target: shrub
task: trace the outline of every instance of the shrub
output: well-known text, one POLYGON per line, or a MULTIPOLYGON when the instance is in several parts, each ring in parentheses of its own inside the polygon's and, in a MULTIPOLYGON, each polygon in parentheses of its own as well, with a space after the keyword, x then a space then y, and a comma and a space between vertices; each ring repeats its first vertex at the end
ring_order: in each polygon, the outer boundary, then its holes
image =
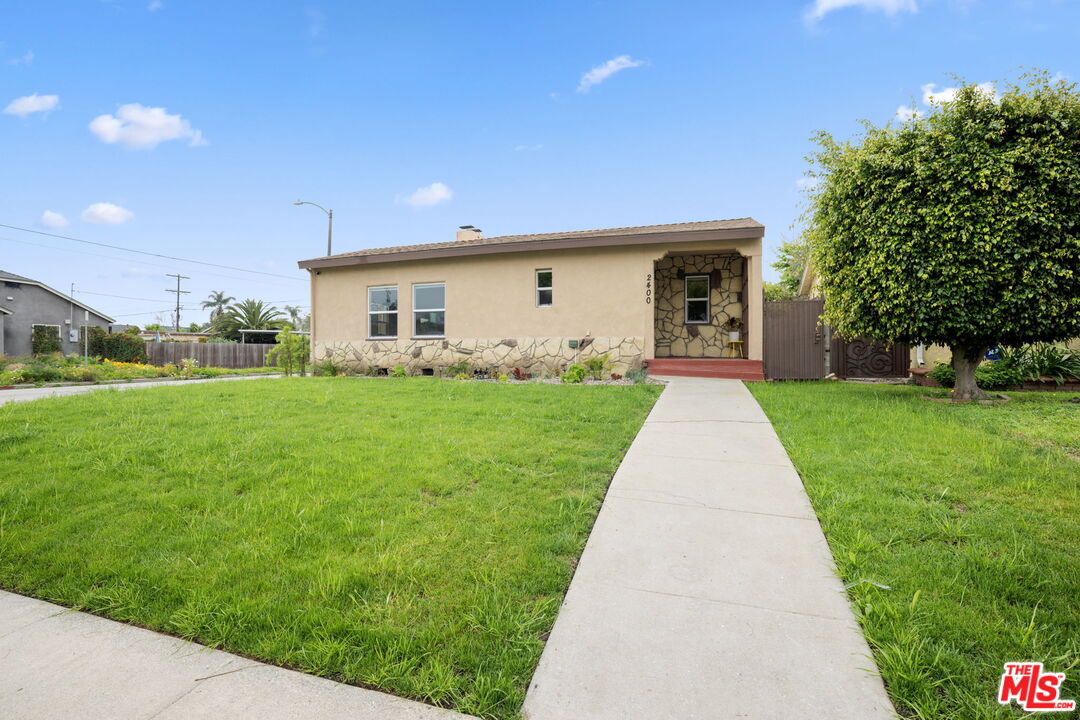
MULTIPOLYGON (((1015 386, 1023 382, 1025 378, 1023 371, 1004 359, 980 365, 976 370, 976 382, 979 387, 987 390, 1004 389, 1015 386)), ((950 364, 940 363, 927 375, 945 387, 952 388, 955 383, 955 371, 950 364)))
POLYGON ((514 380, 521 381, 525 381, 530 379, 531 375, 525 372, 520 368, 516 367, 511 371, 511 376, 514 380))
POLYGON ((320 376, 336 377, 344 372, 344 368, 336 363, 332 358, 328 357, 314 366, 314 374, 320 376))
POLYGON ((35 355, 44 355, 61 351, 61 344, 59 330, 56 326, 36 325, 32 329, 32 353, 35 355))
POLYGON ((498 379, 498 382, 507 382, 509 381, 509 377, 505 374, 500 374, 497 379, 498 379))
POLYGON ((611 373, 610 378, 614 381, 618 381, 622 379, 624 375, 617 373, 611 373))
POLYGON ((586 359, 584 365, 590 377, 596 380, 602 380, 605 373, 609 370, 611 363, 606 353, 586 359))
POLYGON ((390 377, 401 378, 407 377, 408 373, 404 365, 396 365, 391 369, 390 373, 390 377))
POLYGON ((1050 344, 1035 344, 1015 351, 1019 356, 1017 365, 1026 373, 1025 379, 1036 380, 1041 377, 1050 377, 1060 384, 1068 378, 1080 378, 1080 352, 1072 351, 1067 348, 1050 344))
POLYGON ((453 376, 455 380, 471 380, 472 376, 465 372, 459 372, 453 376))
POLYGON ((642 384, 646 382, 647 378, 647 371, 641 367, 637 369, 628 370, 625 376, 626 378, 635 384, 642 384))
POLYGON ((446 370, 446 374, 456 377, 461 374, 467 374, 470 372, 470 368, 468 359, 463 359, 458 362, 447 366, 446 370))
POLYGON ((124 362, 144 364, 150 362, 146 351, 146 343, 136 335, 125 333, 107 333, 104 329, 97 327, 91 327, 89 341, 89 355, 124 362))
POLYGON ((587 373, 587 368, 583 365, 575 363, 569 366, 565 372, 561 376, 561 382, 569 384, 577 384, 583 382, 587 373))
POLYGON ((274 364, 283 371, 286 376, 291 376, 295 369, 301 376, 305 374, 306 366, 310 356, 310 346, 305 336, 294 334, 290 325, 285 324, 275 338, 277 343, 267 354, 266 359, 267 364, 274 364))

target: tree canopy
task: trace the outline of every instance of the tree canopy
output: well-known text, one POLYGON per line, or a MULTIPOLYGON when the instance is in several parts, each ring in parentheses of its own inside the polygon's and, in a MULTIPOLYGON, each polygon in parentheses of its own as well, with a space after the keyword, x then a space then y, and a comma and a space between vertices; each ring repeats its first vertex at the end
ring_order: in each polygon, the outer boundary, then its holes
POLYGON ((807 232, 825 300, 825 320, 842 334, 867 336, 884 341, 943 344, 952 347, 958 398, 969 399, 983 395, 974 384, 974 369, 989 346, 1061 341, 1080 335, 1080 98, 1075 85, 1038 73, 1025 76, 1023 85, 1009 85, 1001 95, 964 83, 951 99, 933 107, 926 117, 914 117, 897 127, 865 125, 865 133, 855 141, 837 141, 827 133, 817 135, 820 150, 811 156, 819 182, 811 192, 807 232))
POLYGON ((212 330, 217 334, 228 339, 237 340, 241 338, 240 329, 273 330, 281 329, 285 322, 284 315, 275 307, 254 299, 248 299, 230 305, 212 321, 212 330))

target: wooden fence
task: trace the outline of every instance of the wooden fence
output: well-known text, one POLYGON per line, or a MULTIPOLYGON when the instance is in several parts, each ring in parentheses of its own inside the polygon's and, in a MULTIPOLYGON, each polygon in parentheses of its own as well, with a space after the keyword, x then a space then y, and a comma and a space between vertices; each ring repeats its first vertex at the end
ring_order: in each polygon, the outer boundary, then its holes
POLYGON ((202 366, 208 366, 228 368, 249 368, 266 366, 266 354, 275 344, 252 343, 248 344, 213 343, 147 342, 146 349, 150 360, 150 364, 160 366, 171 363, 176 364, 185 359, 193 358, 202 366))

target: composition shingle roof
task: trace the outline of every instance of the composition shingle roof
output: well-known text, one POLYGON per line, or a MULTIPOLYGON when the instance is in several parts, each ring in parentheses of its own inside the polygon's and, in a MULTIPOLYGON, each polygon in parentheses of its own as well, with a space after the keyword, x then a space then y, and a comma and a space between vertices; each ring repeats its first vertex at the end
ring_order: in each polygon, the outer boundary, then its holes
POLYGON ((37 282, 26 277, 0 270, 0 280, 4 280, 24 282, 37 282))
POLYGON ((480 237, 461 240, 366 249, 316 258, 300 262, 302 267, 309 263, 429 251, 489 246, 514 246, 506 249, 521 249, 531 243, 542 243, 546 241, 575 240, 585 240, 595 238, 629 237, 662 233, 673 233, 703 231, 732 231, 745 230, 760 234, 765 226, 750 217, 732 219, 612 228, 536 234, 509 235, 490 237, 480 237))

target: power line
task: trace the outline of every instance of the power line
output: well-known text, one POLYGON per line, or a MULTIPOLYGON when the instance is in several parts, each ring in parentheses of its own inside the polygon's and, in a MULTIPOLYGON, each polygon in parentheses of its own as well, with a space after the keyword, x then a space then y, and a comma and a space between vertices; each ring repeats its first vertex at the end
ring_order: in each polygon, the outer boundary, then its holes
POLYGON ((128 248, 121 246, 93 241, 11 225, 0 223, 0 227, 25 232, 77 242, 160 258, 237 271, 282 278, 297 281, 304 281, 303 279, 280 274, 254 270, 221 264, 195 260, 128 248))
POLYGON ((131 297, 95 292, 80 290, 75 290, 76 293, 121 299, 159 303, 161 298, 152 299, 131 297))
MULTIPOLYGON (((127 262, 159 268, 169 269, 173 266, 131 258, 124 258, 69 248, 65 248, 24 240, 0 236, 0 240, 58 251, 127 262)), ((253 282, 273 284, 279 284, 281 280, 276 280, 257 278, 245 278, 202 270, 201 274, 244 282, 253 282)), ((291 280, 299 280, 299 278, 289 278, 281 276, 291 280)))

